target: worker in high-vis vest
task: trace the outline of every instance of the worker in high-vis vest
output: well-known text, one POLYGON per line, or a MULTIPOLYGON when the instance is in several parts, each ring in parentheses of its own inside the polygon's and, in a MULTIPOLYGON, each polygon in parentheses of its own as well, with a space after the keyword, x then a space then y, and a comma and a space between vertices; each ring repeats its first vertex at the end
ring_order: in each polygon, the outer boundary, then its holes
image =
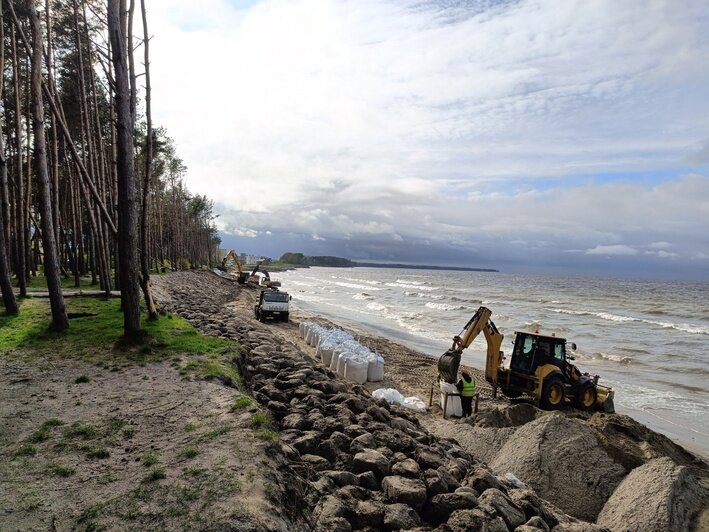
POLYGON ((457 384, 457 388, 460 393, 463 415, 463 417, 469 417, 472 413, 472 401, 476 393, 476 383, 474 379, 468 371, 465 370, 460 373, 462 377, 457 384))

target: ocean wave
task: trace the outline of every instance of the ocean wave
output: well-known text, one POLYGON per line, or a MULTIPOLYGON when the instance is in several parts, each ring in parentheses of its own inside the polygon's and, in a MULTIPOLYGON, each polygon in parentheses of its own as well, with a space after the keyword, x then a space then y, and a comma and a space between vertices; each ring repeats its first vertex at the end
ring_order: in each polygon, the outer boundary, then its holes
POLYGON ((405 291, 403 295, 410 297, 425 298, 434 300, 438 300, 446 298, 446 296, 441 294, 433 294, 429 292, 405 291))
POLYGON ((341 287, 347 288, 351 288, 361 290, 372 290, 376 291, 380 288, 376 288, 369 285, 365 285, 354 283, 350 283, 338 281, 335 281, 334 284, 341 287))
POLYGON ((440 303, 428 302, 424 305, 428 308, 437 310, 450 311, 461 310, 465 310, 468 308, 464 306, 457 306, 451 305, 444 303, 440 303))
POLYGON ((633 322, 642 323, 659 326, 663 328, 672 329, 692 334, 700 334, 709 335, 709 327, 705 327, 691 324, 679 324, 668 322, 664 322, 632 317, 628 316, 623 316, 605 312, 580 311, 563 309, 550 309, 556 313, 583 316, 595 316, 609 321, 620 322, 633 322))
POLYGON ((386 313, 388 312, 388 308, 386 306, 376 302, 373 302, 366 305, 366 308, 376 311, 386 313))
POLYGON ((367 300, 375 298, 369 294, 365 293, 359 293, 352 296, 352 299, 359 300, 367 300))
POLYGON ((415 312, 405 312, 398 316, 397 317, 398 319, 416 321, 425 319, 425 316, 419 313, 415 312))
POLYGON ((370 285, 379 285, 383 283, 379 281, 362 279, 354 278, 343 276, 336 276, 334 275, 330 278, 337 279, 341 279, 346 281, 350 281, 356 283, 366 283, 370 285))
POLYGON ((425 281, 421 281, 407 280, 397 279, 395 282, 399 284, 409 284, 417 286, 430 284, 429 282, 425 281))
POLYGON ((631 357, 614 354, 602 352, 595 352, 591 354, 591 358, 616 362, 625 365, 629 364, 633 362, 633 358, 631 357))
MULTIPOLYGON (((472 305, 481 305, 482 301, 477 299, 473 299, 460 297, 456 296, 452 296, 448 299, 453 302, 466 303, 472 305)), ((446 296, 441 295, 441 296, 436 297, 441 299, 445 297, 446 296)))
POLYGON ((438 287, 418 285, 410 283, 396 282, 394 283, 388 282, 384 284, 389 287, 400 288, 406 288, 426 291, 430 291, 437 290, 438 287))

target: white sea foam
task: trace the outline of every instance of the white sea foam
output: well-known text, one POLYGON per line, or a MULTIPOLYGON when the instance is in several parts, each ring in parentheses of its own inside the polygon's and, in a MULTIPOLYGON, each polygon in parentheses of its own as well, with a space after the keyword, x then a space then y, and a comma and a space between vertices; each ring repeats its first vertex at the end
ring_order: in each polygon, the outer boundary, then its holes
POLYGON ((632 357, 625 356, 613 354, 602 352, 594 352, 591 356, 598 359, 607 360, 620 363, 621 364, 629 364, 633 361, 632 357))
POLYGON ((396 288, 406 288, 427 291, 431 291, 439 289, 437 287, 418 285, 411 283, 406 283, 397 281, 393 283, 389 282, 385 283, 386 286, 396 288))
POLYGON ((467 308, 463 306, 457 306, 451 305, 444 303, 440 303, 428 302, 424 305, 428 308, 445 311, 464 310, 467 308))
POLYGON ((373 290, 375 291, 380 289, 373 287, 370 285, 366 285, 354 283, 349 283, 337 281, 333 283, 339 287, 350 288, 361 290, 373 290))
POLYGON ((352 296, 352 299, 359 300, 367 300, 374 299, 372 298, 374 297, 369 294, 365 293, 359 293, 352 296))
POLYGON ((617 322, 635 322, 658 326, 665 328, 673 329, 692 334, 702 334, 709 335, 709 328, 690 324, 679 324, 668 322, 663 322, 627 316, 623 316, 605 312, 580 311, 563 309, 551 309, 554 313, 584 316, 595 316, 607 320, 617 322))
POLYGON ((376 302, 371 302, 366 305, 366 308, 376 311, 386 313, 388 309, 387 308, 386 306, 376 302))

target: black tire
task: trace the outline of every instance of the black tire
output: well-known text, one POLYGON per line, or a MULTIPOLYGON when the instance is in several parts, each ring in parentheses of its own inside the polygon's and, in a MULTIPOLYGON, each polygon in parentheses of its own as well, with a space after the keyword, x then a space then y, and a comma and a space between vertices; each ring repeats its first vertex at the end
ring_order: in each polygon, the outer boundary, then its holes
POLYGON ((283 313, 281 320, 286 323, 290 322, 289 321, 289 313, 285 313, 284 315, 283 313))
POLYGON ((257 317, 258 321, 262 322, 262 323, 266 321, 263 312, 259 310, 257 313, 257 317))
POLYGON ((596 407, 597 394, 597 390, 592 382, 586 382, 579 387, 573 401, 575 407, 581 410, 588 411, 592 410, 596 407))
POLYGON ((255 306, 254 309, 254 315, 256 319, 259 319, 259 311, 258 306, 255 306))
POLYGON ((553 377, 553 376, 546 379, 542 388, 542 395, 540 399, 540 404, 543 409, 548 410, 555 410, 560 408, 564 404, 565 398, 565 389, 562 380, 558 377, 553 377))

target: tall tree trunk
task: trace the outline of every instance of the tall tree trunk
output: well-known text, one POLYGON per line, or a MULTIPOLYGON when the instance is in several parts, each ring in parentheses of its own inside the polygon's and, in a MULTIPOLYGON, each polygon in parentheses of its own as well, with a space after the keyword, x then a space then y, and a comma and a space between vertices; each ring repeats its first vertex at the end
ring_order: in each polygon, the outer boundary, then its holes
POLYGON ((16 163, 15 167, 16 185, 15 214, 16 238, 16 263, 15 270, 20 290, 20 296, 24 298, 27 294, 27 264, 26 259, 28 254, 27 225, 24 213, 24 185, 22 147, 22 121, 21 117, 22 109, 20 98, 20 71, 17 52, 16 39, 16 31, 14 27, 11 33, 12 59, 13 65, 13 89, 15 100, 15 139, 16 163))
POLYGON ((140 224, 141 236, 141 252, 140 256, 141 270, 141 284, 148 313, 149 320, 156 320, 159 316, 152 296, 150 278, 150 271, 149 224, 149 214, 153 151, 152 140, 151 92, 149 59, 149 38, 145 5, 145 0, 141 0, 141 9, 144 39, 144 62, 146 83, 145 88, 146 122, 146 138, 145 171, 143 185, 142 207, 140 224))
MULTIPOLYGON (((5 218, 4 214, 9 211, 10 207, 9 203, 5 198, 5 194, 3 194, 1 209, 3 215, 0 219, 0 246, 0 289, 7 314, 13 315, 18 313, 18 308, 12 286, 10 275, 9 263, 7 255, 7 250, 5 218)), ((0 130, 0 186, 5 193, 8 187, 7 172, 7 163, 4 152, 4 146, 2 133, 0 130)), ((4 46, 4 40, 0 46, 4 46)))
POLYGON ((141 336, 140 319, 140 298, 138 284, 137 228, 135 197, 133 142, 134 128, 130 108, 130 93, 126 53, 133 43, 126 44, 125 33, 121 31, 119 0, 108 0, 108 26, 115 76, 116 127, 117 133, 118 209, 118 248, 123 312, 124 316, 124 335, 133 341, 141 336))
POLYGON ((32 107, 32 117, 34 140, 34 156, 38 185, 39 206, 41 218, 44 254, 44 271, 48 287, 52 317, 51 330, 59 332, 66 330, 69 326, 61 287, 57 245, 55 238, 51 199, 51 190, 47 164, 41 74, 42 76, 42 31, 34 0, 28 0, 26 4, 29 9, 29 17, 32 29, 31 93, 32 107))

